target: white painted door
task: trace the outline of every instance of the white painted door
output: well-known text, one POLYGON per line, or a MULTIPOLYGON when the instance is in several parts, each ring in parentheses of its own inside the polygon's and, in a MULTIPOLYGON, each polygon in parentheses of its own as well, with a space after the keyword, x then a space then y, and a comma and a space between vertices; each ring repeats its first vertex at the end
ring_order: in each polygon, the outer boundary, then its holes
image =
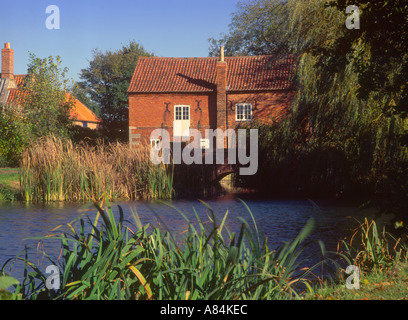
POLYGON ((190 135, 189 128, 190 130, 190 106, 186 105, 176 105, 174 108, 174 124, 173 128, 174 132, 173 135, 176 137, 189 137, 190 135))

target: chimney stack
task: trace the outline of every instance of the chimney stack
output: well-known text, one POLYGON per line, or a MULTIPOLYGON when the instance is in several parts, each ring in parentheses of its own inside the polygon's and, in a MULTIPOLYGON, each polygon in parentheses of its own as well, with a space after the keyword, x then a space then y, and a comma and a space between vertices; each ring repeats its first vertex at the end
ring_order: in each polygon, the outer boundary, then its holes
POLYGON ((5 43, 4 47, 1 51, 1 78, 5 78, 14 79, 14 50, 10 48, 10 43, 6 42, 8 43, 5 43))
POLYGON ((227 64, 224 57, 224 47, 221 47, 221 57, 219 61, 217 61, 216 68, 216 88, 217 92, 216 93, 217 97, 216 124, 217 128, 225 131, 227 127, 227 94, 226 90, 227 82, 227 64))

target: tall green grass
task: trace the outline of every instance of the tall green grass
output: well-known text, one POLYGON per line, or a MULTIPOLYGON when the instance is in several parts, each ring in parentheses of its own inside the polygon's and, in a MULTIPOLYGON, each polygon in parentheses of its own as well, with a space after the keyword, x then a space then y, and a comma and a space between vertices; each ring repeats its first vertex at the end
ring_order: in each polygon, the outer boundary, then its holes
POLYGON ((339 279, 333 282, 327 281, 321 283, 313 288, 314 294, 310 294, 306 295, 305 299, 330 299, 353 300, 357 299, 372 300, 398 300, 407 298, 406 289, 407 284, 408 256, 408 235, 407 228, 399 225, 393 227, 389 225, 380 226, 376 221, 365 218, 364 222, 360 223, 350 238, 339 242, 339 254, 344 258, 348 265, 353 265, 358 267, 359 273, 359 289, 350 290, 345 286, 346 278, 350 276, 341 267, 339 270, 339 279))
POLYGON ((386 272, 398 262, 407 262, 408 256, 407 233, 405 227, 400 227, 392 232, 387 230, 384 225, 381 229, 374 220, 368 220, 367 218, 355 229, 353 234, 348 241, 343 240, 339 249, 352 261, 354 265, 358 266, 361 272, 366 274, 376 272, 386 272), (395 233, 401 233, 398 235, 395 233))
MULTIPOLYGON (((345 279, 341 277, 335 281, 313 281, 314 270, 323 264, 324 260, 310 268, 304 268, 304 250, 308 248, 308 237, 313 227, 313 220, 308 221, 295 239, 275 249, 269 247, 265 238, 259 230, 249 208, 252 223, 241 218, 240 232, 231 232, 228 228, 228 211, 221 217, 215 215, 211 208, 207 206, 207 218, 201 218, 193 208, 195 220, 191 221, 185 214, 169 204, 169 209, 175 210, 186 219, 188 227, 182 232, 171 232, 161 228, 142 223, 137 212, 133 212, 134 223, 125 220, 123 210, 119 205, 116 215, 108 203, 106 209, 96 203, 97 212, 95 218, 79 217, 67 225, 69 231, 34 239, 41 241, 57 241, 61 243, 61 250, 58 258, 49 256, 45 251, 40 253, 60 269, 60 290, 46 290, 47 274, 43 273, 44 268, 31 262, 25 249, 25 256, 7 260, 2 269, 2 279, 8 282, 2 287, 15 286, 12 292, 0 291, 7 299, 121 300, 233 300, 298 299, 331 298, 334 292, 344 292, 345 279), (18 284, 3 273, 7 266, 12 265, 17 259, 25 262, 24 281, 18 284)), ((402 262, 407 264, 406 230, 398 237, 378 227, 375 221, 364 220, 348 242, 342 241, 343 249, 339 254, 350 264, 358 265, 365 279, 376 279, 375 275, 385 275, 402 262)), ((355 298, 353 292, 338 296, 355 298)), ((328 256, 322 247, 322 259, 328 256)), ((52 231, 60 230, 61 226, 52 231)))
POLYGON ((134 224, 124 220, 123 210, 120 206, 116 217, 109 204, 105 210, 95 203, 98 210, 95 219, 79 217, 75 223, 67 224, 70 231, 37 239, 43 241, 60 241, 61 247, 60 258, 56 259, 45 254, 49 259, 50 263, 58 266, 61 273, 61 288, 52 294, 45 289, 46 275, 25 256, 26 267, 31 270, 29 278, 15 290, 22 299, 37 299, 44 296, 55 299, 100 300, 140 299, 145 300, 196 300, 200 299, 225 300, 295 299, 301 297, 301 290, 311 291, 309 276, 313 269, 301 269, 302 261, 300 257, 306 245, 305 241, 313 228, 313 220, 309 221, 295 239, 275 250, 270 249, 255 222, 249 223, 242 218, 240 232, 231 232, 226 226, 228 210, 220 220, 208 206, 208 220, 204 221, 194 209, 195 223, 191 222, 183 213, 179 212, 188 221, 188 227, 184 232, 175 234, 160 228, 142 224, 137 213, 133 212, 134 224))
POLYGON ((98 201, 104 197, 111 199, 168 199, 174 196, 172 168, 164 165, 154 165, 150 160, 150 151, 146 146, 134 150, 125 144, 115 143, 107 145, 101 144, 93 147, 85 144, 75 145, 69 140, 64 140, 51 136, 37 140, 23 152, 20 163, 20 181, 23 198, 28 201, 72 201, 91 200, 98 201))

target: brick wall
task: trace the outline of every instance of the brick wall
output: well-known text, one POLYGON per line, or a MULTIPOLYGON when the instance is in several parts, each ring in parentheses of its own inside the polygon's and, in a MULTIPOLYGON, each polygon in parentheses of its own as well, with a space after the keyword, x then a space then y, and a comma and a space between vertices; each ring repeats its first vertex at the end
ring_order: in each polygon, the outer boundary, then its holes
POLYGON ((234 128, 240 123, 235 120, 235 105, 238 103, 251 103, 253 110, 253 119, 265 123, 271 122, 288 113, 294 98, 295 93, 292 91, 274 91, 272 92, 246 92, 228 93, 225 99, 226 109, 217 112, 217 104, 219 105, 220 96, 215 93, 199 94, 182 93, 168 94, 129 94, 129 125, 130 143, 133 144, 144 141, 148 142, 152 131, 158 128, 163 128, 169 131, 171 138, 173 134, 172 128, 174 119, 174 105, 190 105, 190 128, 199 129, 204 137, 204 129, 214 129, 220 126, 220 121, 224 115, 225 123, 228 128, 234 128), (168 105, 168 111, 165 110, 168 105))
POLYGON ((295 96, 295 91, 273 91, 273 92, 231 93, 228 94, 227 109, 227 127, 233 127, 240 123, 236 121, 236 113, 235 115, 236 104, 241 103, 250 103, 252 106, 252 118, 262 123, 271 123, 275 120, 279 121, 280 118, 290 112, 292 103, 295 96))
POLYGON ((213 128, 216 123, 216 94, 129 94, 129 127, 132 127, 130 134, 141 135, 132 137, 135 139, 149 139, 151 133, 154 129, 163 127, 168 130, 172 137, 172 130, 174 118, 174 105, 190 105, 190 128, 199 129, 203 134, 205 129, 213 128))
POLYGON ((216 94, 217 100, 216 104, 217 108, 216 113, 217 117, 216 122, 217 128, 221 129, 225 132, 227 123, 226 118, 226 103, 227 105, 226 88, 227 65, 225 61, 218 61, 216 67, 216 84, 217 92, 216 94))

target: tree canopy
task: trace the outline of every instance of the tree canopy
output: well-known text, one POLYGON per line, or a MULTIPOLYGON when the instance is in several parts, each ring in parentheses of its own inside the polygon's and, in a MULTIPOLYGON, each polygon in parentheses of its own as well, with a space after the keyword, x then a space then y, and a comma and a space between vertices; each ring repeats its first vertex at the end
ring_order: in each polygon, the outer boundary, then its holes
POLYGON ((69 129, 72 124, 70 117, 70 110, 73 104, 72 98, 67 96, 68 88, 72 83, 72 80, 67 78, 68 69, 62 66, 62 61, 60 56, 44 58, 39 58, 30 53, 30 60, 23 90, 28 93, 22 96, 22 106, 27 118, 30 119, 31 131, 36 137, 44 136, 48 134, 53 134, 59 136, 69 136, 69 129))
POLYGON ((252 186, 270 190, 274 192, 286 189, 292 192, 303 191, 310 194, 352 195, 371 196, 378 200, 393 199, 394 204, 403 204, 408 198, 408 151, 403 142, 408 140, 406 120, 408 111, 407 87, 407 36, 408 2, 401 0, 392 1, 344 0, 313 0, 305 1, 253 0, 240 3, 232 17, 229 33, 210 39, 209 55, 216 55, 221 45, 225 46, 225 55, 250 55, 284 53, 294 53, 298 55, 297 72, 297 91, 290 118, 272 126, 252 125, 260 128, 260 169, 256 177, 250 177, 252 186), (345 23, 352 15, 345 9, 351 5, 358 7, 359 28, 349 29, 345 23))
POLYGON ((66 93, 71 84, 71 80, 66 77, 68 69, 63 67, 61 58, 58 56, 41 59, 30 53, 30 58, 28 66, 28 74, 25 79, 24 83, 19 89, 19 94, 20 100, 1 106, 0 119, 0 165, 9 165, 14 166, 18 164, 20 154, 24 148, 37 138, 51 134, 58 137, 71 137, 72 122, 70 118, 70 110, 72 106, 72 102, 66 93))
POLYGON ((218 54, 220 46, 225 46, 225 55, 259 55, 277 53, 297 53, 304 52, 317 44, 329 43, 338 37, 340 30, 338 26, 343 23, 343 15, 338 10, 325 8, 325 1, 267 0, 252 0, 238 3, 237 10, 232 16, 228 34, 221 34, 219 39, 210 38, 209 56, 214 56, 218 54))
POLYGON ((78 82, 79 87, 90 97, 91 101, 99 106, 99 112, 97 112, 102 119, 105 133, 108 137, 114 140, 127 141, 128 137, 128 98, 127 91, 136 65, 139 57, 144 56, 152 56, 152 53, 147 52, 142 46, 134 41, 131 41, 128 45, 123 45, 121 49, 114 51, 109 50, 104 52, 97 49, 93 50, 93 57, 87 68, 81 70, 80 77, 82 81, 78 82))
POLYGON ((343 12, 347 6, 354 5, 359 8, 361 29, 351 30, 338 39, 333 49, 326 53, 334 58, 334 62, 338 63, 342 55, 348 55, 349 59, 354 65, 354 71, 358 74, 359 94, 362 99, 366 99, 370 94, 375 93, 378 98, 386 98, 386 104, 384 110, 388 115, 395 114, 405 118, 408 114, 408 9, 408 0, 392 0, 378 1, 358 0, 354 1, 344 0, 331 0, 329 5, 343 12), (359 49, 364 46, 364 50, 359 49))

